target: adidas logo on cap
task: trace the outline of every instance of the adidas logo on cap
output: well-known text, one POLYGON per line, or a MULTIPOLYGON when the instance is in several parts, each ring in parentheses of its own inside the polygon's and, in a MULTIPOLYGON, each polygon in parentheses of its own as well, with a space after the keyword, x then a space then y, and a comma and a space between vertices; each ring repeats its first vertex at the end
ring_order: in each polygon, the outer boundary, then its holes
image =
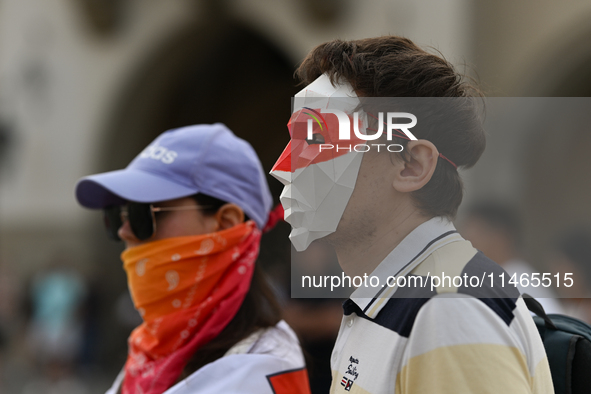
POLYGON ((175 159, 178 155, 176 151, 170 150, 164 147, 157 144, 153 144, 144 149, 139 156, 141 158, 148 158, 160 161, 165 164, 169 164, 173 163, 175 159))

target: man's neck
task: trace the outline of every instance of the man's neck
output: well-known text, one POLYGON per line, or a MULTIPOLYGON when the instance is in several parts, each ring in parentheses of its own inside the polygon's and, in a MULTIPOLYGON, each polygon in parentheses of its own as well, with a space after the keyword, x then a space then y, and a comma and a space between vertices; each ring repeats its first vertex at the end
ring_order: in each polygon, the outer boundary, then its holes
POLYGON ((360 276, 371 274, 374 270, 396 246, 417 227, 430 219, 414 209, 397 215, 390 220, 383 220, 371 237, 360 237, 360 241, 352 240, 334 245, 335 251, 340 265, 347 275, 352 276, 360 276))

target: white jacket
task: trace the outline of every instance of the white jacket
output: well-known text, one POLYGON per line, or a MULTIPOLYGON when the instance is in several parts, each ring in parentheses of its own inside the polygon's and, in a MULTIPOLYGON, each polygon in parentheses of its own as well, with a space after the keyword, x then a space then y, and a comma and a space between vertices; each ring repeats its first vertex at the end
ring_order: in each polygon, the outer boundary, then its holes
MULTIPOLYGON (((235 345, 221 358, 204 366, 186 378, 167 390, 164 394, 239 394, 277 394, 288 393, 285 391, 277 391, 277 387, 271 387, 274 378, 284 374, 297 373, 305 368, 305 361, 297 337, 285 321, 280 321, 276 326, 258 331, 235 345)), ((125 373, 121 371, 112 386, 105 394, 117 394, 125 373)), ((298 392, 290 390, 289 394, 298 392)))

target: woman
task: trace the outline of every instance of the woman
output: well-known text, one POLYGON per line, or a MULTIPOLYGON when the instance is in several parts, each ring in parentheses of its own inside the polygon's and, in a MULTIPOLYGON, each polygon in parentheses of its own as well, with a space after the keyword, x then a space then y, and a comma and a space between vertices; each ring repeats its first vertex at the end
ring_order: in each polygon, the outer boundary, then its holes
POLYGON ((261 232, 268 224, 271 198, 261 165, 252 147, 221 124, 183 127, 163 133, 124 169, 85 177, 76 186, 77 201, 84 207, 104 210, 107 229, 111 238, 123 240, 126 247, 121 256, 134 303, 144 322, 130 336, 127 362, 108 393, 124 393, 309 393, 306 369, 297 338, 287 324, 280 320, 278 307, 270 288, 255 261, 258 255, 261 232))

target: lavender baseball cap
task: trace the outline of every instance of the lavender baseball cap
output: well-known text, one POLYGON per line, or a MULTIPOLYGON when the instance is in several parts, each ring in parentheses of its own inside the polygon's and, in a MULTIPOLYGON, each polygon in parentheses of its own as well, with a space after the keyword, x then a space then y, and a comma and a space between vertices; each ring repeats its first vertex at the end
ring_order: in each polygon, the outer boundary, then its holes
POLYGON ((87 176, 78 181, 75 192, 78 202, 86 208, 99 209, 112 205, 122 204, 128 201, 150 203, 190 196, 197 193, 202 193, 239 206, 261 229, 265 227, 272 204, 272 199, 262 166, 252 146, 244 140, 237 137, 223 124, 217 123, 210 125, 194 125, 166 131, 158 137, 135 158, 125 169, 87 176))

